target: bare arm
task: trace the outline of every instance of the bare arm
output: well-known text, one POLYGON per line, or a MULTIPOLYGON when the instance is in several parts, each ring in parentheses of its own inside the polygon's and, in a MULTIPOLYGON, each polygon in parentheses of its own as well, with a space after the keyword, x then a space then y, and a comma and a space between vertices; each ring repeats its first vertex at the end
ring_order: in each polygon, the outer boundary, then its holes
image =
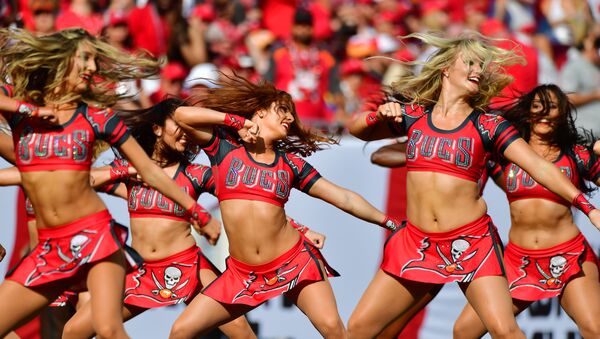
MULTIPOLYGON (((503 155, 510 161, 516 164, 528 173, 534 180, 550 190, 564 199, 571 202, 582 193, 571 183, 566 175, 562 174, 558 168, 535 153, 523 139, 519 139, 510 144, 503 155)), ((594 209, 587 215, 596 228, 600 229, 600 211, 594 209)))
POLYGON ((198 144, 206 144, 211 140, 214 126, 232 126, 231 118, 235 119, 241 124, 238 129, 238 132, 244 141, 249 142, 254 142, 258 133, 257 126, 251 121, 238 116, 230 115, 210 109, 200 107, 180 106, 174 112, 173 117, 177 124, 198 144))
POLYGON ((319 178, 313 185, 308 193, 312 196, 327 202, 340 209, 356 217, 371 223, 381 226, 386 219, 386 215, 373 206, 360 195, 350 190, 338 186, 323 178, 319 178))
POLYGON ((365 112, 358 115, 348 124, 348 129, 351 134, 360 139, 367 141, 378 140, 397 136, 390 129, 387 122, 392 121, 398 123, 402 123, 402 116, 400 104, 391 102, 379 106, 376 112, 365 112))
POLYGON ((396 143, 384 146, 380 148, 371 155, 371 163, 384 167, 394 168, 397 167, 402 167, 406 165, 406 142, 396 142, 396 143))
POLYGON ((142 178, 142 180, 165 196, 171 199, 187 210, 191 210, 196 203, 192 198, 179 188, 175 182, 165 174, 165 172, 149 158, 139 144, 131 136, 119 147, 120 151, 124 154, 128 161, 135 167, 142 178))
POLYGON ((577 107, 592 102, 599 100, 600 100, 600 90, 596 90, 596 91, 589 92, 585 93, 586 92, 571 93, 567 94, 569 100, 573 105, 577 107))
POLYGON ((15 164, 16 159, 12 137, 12 133, 11 129, 8 124, 2 116, 0 116, 0 156, 12 164, 15 164))
POLYGON ((0 186, 4 186, 19 185, 21 184, 21 176, 19 170, 15 167, 10 167, 8 168, 0 169, 0 186))
POLYGON ((595 142, 593 148, 594 153, 598 156, 600 156, 600 140, 599 140, 595 142))

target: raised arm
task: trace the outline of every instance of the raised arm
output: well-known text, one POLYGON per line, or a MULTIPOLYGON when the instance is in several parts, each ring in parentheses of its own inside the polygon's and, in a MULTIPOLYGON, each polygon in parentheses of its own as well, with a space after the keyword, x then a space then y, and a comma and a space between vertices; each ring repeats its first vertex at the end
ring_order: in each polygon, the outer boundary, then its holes
POLYGON ((401 142, 396 142, 389 145, 383 146, 374 152, 371 156, 371 163, 384 167, 393 168, 398 167, 402 167, 406 165, 406 141, 401 142))
POLYGON ((367 141, 379 140, 398 136, 389 127, 389 122, 402 123, 402 111, 399 103, 389 102, 378 107, 376 111, 362 113, 356 116, 348 125, 348 129, 351 134, 360 139, 367 141))
POLYGON ((327 202, 340 209, 356 217, 366 221, 383 227, 391 230, 395 230, 399 223, 395 220, 387 216, 382 212, 373 206, 360 195, 350 190, 340 187, 321 177, 313 185, 308 192, 308 194, 327 202))
POLYGON ((214 126, 230 126, 237 130, 244 141, 248 142, 252 142, 256 140, 257 131, 255 125, 252 121, 236 115, 217 111, 210 109, 200 107, 184 106, 180 106, 174 111, 173 118, 178 125, 198 144, 206 144, 211 140, 214 126))
POLYGON ((21 183, 21 178, 20 171, 16 168, 18 167, 10 167, 8 168, 0 169, 0 186, 5 186, 20 185, 21 183))
POLYGON ((591 222, 600 230, 600 212, 588 203, 583 195, 557 167, 537 154, 523 139, 518 139, 508 146, 504 153, 504 157, 517 165, 527 172, 534 180, 566 200, 573 202, 573 205, 583 211, 589 217, 591 222))

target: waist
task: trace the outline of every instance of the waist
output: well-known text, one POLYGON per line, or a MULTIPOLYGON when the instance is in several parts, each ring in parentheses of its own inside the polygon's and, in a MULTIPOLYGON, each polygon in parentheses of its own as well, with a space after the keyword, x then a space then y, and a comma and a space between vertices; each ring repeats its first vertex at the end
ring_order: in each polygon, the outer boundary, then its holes
POLYGON ((229 193, 222 193, 218 194, 217 199, 218 197, 219 202, 227 200, 242 200, 259 201, 268 203, 279 207, 283 207, 287 201, 287 197, 284 199, 279 199, 267 196, 260 195, 253 192, 254 193, 234 192, 229 193))
POLYGON ((454 228, 448 231, 440 232, 428 232, 424 231, 418 226, 414 225, 408 220, 406 224, 407 230, 423 238, 428 237, 438 239, 450 239, 455 238, 462 235, 475 234, 479 233, 483 230, 488 229, 492 225, 492 221, 489 215, 485 214, 480 217, 470 222, 460 226, 454 228))
POLYGON ((74 163, 69 164, 64 162, 60 163, 53 163, 47 162, 36 164, 24 164, 17 161, 16 164, 20 172, 26 172, 51 171, 63 170, 70 171, 90 171, 91 166, 91 162, 79 163, 76 164, 74 163))
POLYGON ((38 229, 38 239, 44 239, 64 237, 78 232, 83 229, 97 228, 105 225, 111 222, 112 216, 107 209, 97 212, 61 225, 45 228, 38 229))
POLYGON ((430 162, 424 163, 416 162, 412 162, 408 161, 407 164, 407 172, 426 172, 439 173, 462 179, 470 181, 477 183, 483 174, 482 170, 478 170, 470 167, 465 169, 459 168, 451 164, 430 162))
POLYGON ((268 262, 256 265, 246 263, 242 261, 231 256, 228 259, 239 269, 244 271, 248 273, 251 272, 258 274, 271 271, 280 267, 285 263, 292 259, 300 253, 304 247, 304 238, 300 236, 295 245, 272 260, 268 262))
POLYGON ((560 252, 567 252, 574 251, 582 246, 586 242, 585 238, 581 232, 578 232, 575 236, 565 241, 563 241, 550 247, 533 249, 529 249, 518 245, 511 241, 509 241, 506 247, 506 252, 520 256, 524 256, 541 257, 550 256, 560 252))
POLYGON ((144 259, 144 265, 151 267, 159 267, 167 265, 176 262, 185 263, 197 257, 200 252, 201 254, 201 249, 197 245, 193 245, 186 249, 162 258, 149 260, 144 259))
POLYGON ((185 222, 189 222, 189 218, 182 215, 180 216, 172 213, 161 211, 131 211, 130 209, 129 213, 131 219, 154 219, 159 218, 185 222))

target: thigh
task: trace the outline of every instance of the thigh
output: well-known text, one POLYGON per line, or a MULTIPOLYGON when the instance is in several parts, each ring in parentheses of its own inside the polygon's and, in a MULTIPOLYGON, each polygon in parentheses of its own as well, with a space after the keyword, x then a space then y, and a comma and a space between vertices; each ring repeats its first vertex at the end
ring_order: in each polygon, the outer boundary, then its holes
POLYGON ((216 327, 237 318, 255 308, 244 305, 230 305, 222 304, 215 300, 203 294, 198 294, 184 310, 175 322, 172 334, 177 326, 177 333, 185 332, 190 336, 203 334, 216 327))
POLYGON ((404 314, 435 288, 440 288, 439 284, 431 284, 411 281, 394 277, 379 269, 375 276, 362 296, 357 306, 351 316, 351 322, 366 324, 375 329, 378 334, 389 324, 395 319, 404 314))
POLYGON ((316 327, 319 320, 330 320, 333 318, 341 320, 332 288, 328 280, 324 280, 311 283, 304 286, 298 286, 293 290, 287 294, 290 299, 309 319, 316 327))
POLYGON ((597 318, 600 313, 600 287, 598 267, 594 263, 588 262, 583 262, 583 275, 570 281, 565 287, 560 299, 561 305, 567 314, 581 327, 581 323, 598 321, 597 318))
POLYGON ((444 285, 439 285, 433 287, 431 291, 423 295, 421 299, 416 301, 414 305, 410 307, 407 311, 395 319, 394 319, 392 323, 388 325, 378 337, 378 339, 390 338, 390 339, 399 337, 398 336, 404 329, 417 313, 424 309, 429 303, 441 290, 444 285))
POLYGON ((0 286, 0 300, 3 300, 0 304, 0 338, 7 334, 12 330, 25 323, 31 319, 55 298, 60 292, 58 285, 56 283, 52 284, 54 288, 49 285, 43 290, 39 289, 33 290, 11 280, 5 280, 0 286))
POLYGON ((502 326, 506 325, 515 326, 516 322, 514 315, 512 299, 509 292, 506 278, 502 276, 485 276, 476 279, 468 284, 459 284, 465 295, 469 303, 484 324, 486 328, 502 326))
POLYGON ((208 269, 202 269, 200 270, 199 271, 199 277, 201 286, 204 287, 208 286, 211 283, 217 278, 217 274, 212 270, 208 269))
POLYGON ((93 324, 112 323, 118 319, 122 323, 123 296, 125 279, 125 265, 123 252, 117 251, 105 260, 95 263, 90 269, 87 278, 87 285, 90 295, 90 304, 93 324))

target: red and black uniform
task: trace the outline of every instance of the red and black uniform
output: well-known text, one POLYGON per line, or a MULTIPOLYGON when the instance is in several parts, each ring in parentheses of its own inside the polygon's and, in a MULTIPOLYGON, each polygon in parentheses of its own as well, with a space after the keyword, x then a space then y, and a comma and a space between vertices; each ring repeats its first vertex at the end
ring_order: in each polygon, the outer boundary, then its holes
MULTIPOLYGON (((110 109, 101 110, 81 103, 76 109, 71 119, 64 124, 51 127, 36 124, 34 120, 21 115, 8 112, 2 112, 12 128, 17 167, 23 172, 32 171, 65 170, 90 171, 93 145, 96 139, 103 139, 118 148, 129 136, 129 131, 110 109)), ((57 280, 70 279, 63 287, 68 288, 69 284, 80 280, 86 274, 89 264, 101 260, 122 249, 124 244, 123 238, 116 231, 115 224, 107 210, 104 210, 78 219, 64 225, 38 230, 38 245, 12 269, 7 274, 7 278, 29 287, 38 286, 57 280)), ((11 96, 11 88, 7 86, 1 88, 7 96, 11 96)))
MULTIPOLYGON (((390 236, 386 242, 381 269, 392 275, 411 280, 432 283, 445 283, 454 281, 469 282, 481 276, 503 275, 500 238, 489 216, 483 214, 481 218, 450 231, 441 233, 425 233, 409 222, 390 236)), ((475 110, 471 112, 461 125, 452 130, 443 130, 433 126, 431 109, 416 105, 402 105, 403 120, 401 124, 389 123, 390 129, 397 134, 408 136, 406 152, 408 171, 437 172, 480 183, 492 154, 502 154, 511 143, 519 138, 518 133, 504 118, 475 110)))
MULTIPOLYGON (((598 265, 598 259, 582 233, 572 239, 547 249, 534 250, 522 248, 510 242, 506 246, 504 257, 510 292, 514 299, 533 301, 557 296, 561 294, 569 280, 580 275, 583 262, 589 261, 598 265)), ((570 207, 571 203, 565 200, 536 182, 530 175, 513 163, 505 162, 501 164, 504 175, 506 192, 509 202, 525 199, 542 199, 547 200, 570 207)), ((576 146, 567 151, 561 151, 554 163, 571 181, 578 188, 582 179, 596 182, 600 177, 600 162, 595 155, 583 146, 576 146)))
MULTIPOLYGON (((231 199, 259 200, 282 207, 287 202, 291 188, 296 188, 306 193, 321 176, 310 164, 296 155, 276 150, 274 162, 267 164, 255 161, 238 141, 222 129, 215 127, 213 137, 204 149, 212 164, 216 188, 215 194, 220 201, 231 199)), ((227 258, 227 268, 221 276, 204 289, 202 293, 222 303, 229 304, 241 304, 256 306, 267 300, 284 293, 299 285, 323 280, 325 277, 320 268, 319 260, 324 262, 329 276, 338 276, 337 272, 327 265, 320 252, 302 236, 298 243, 288 251, 272 261, 261 265, 248 265, 232 257, 227 258)))
MULTIPOLYGON (((201 289, 199 274, 200 269, 208 269, 220 274, 217 268, 203 255, 201 249, 195 245, 187 249, 158 260, 146 261, 136 270, 126 275, 125 295, 124 304, 148 309, 177 304, 183 302, 190 302, 201 289)), ((165 218, 189 222, 189 218, 185 217, 185 209, 180 206, 154 189, 136 180, 127 179, 123 180, 128 190, 128 207, 130 218, 165 218)), ((196 201, 202 192, 214 193, 215 185, 210 167, 197 164, 181 163, 172 178, 177 184, 182 189, 196 201)), ((113 165, 117 162, 126 162, 119 158, 113 165)))

